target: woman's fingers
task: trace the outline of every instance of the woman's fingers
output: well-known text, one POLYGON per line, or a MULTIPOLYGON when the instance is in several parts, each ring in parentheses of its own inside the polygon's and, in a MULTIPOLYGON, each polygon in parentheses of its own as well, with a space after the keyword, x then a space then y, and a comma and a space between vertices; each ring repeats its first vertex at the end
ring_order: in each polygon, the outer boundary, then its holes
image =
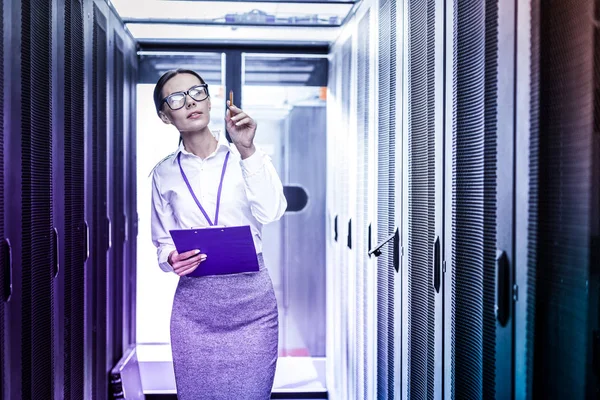
POLYGON ((180 277, 183 276, 191 274, 193 272, 199 267, 200 263, 197 264, 185 270, 181 271, 177 273, 180 277))
POLYGON ((232 121, 236 122, 245 118, 248 117, 246 113, 242 112, 240 112, 240 113, 236 115, 231 118, 232 121))
POLYGON ((227 102, 228 108, 226 114, 226 119, 228 120, 237 121, 244 118, 249 116, 243 111, 243 110, 233 105, 230 105, 228 100, 227 102))
POLYGON ((227 100, 227 105, 228 111, 230 110, 235 115, 242 111, 242 110, 234 105, 231 104, 229 100, 227 100))
POLYGON ((200 251, 196 249, 197 250, 191 250, 187 252, 179 254, 177 259, 175 259, 175 254, 174 257, 175 261, 183 260, 188 259, 200 253, 200 251))
POLYGON ((236 126, 240 126, 248 124, 250 124, 252 120, 250 117, 247 117, 235 123, 236 126))
MULTIPOLYGON (((197 268, 197 266, 208 257, 204 254, 198 254, 192 257, 183 259, 180 256, 180 260, 174 263, 173 266, 174 272, 181 276, 190 273, 197 268)), ((190 253, 183 253, 181 256, 190 253)), ((192 250, 192 255, 194 252, 192 250)))
POLYGON ((186 268, 182 268, 178 270, 175 271, 177 275, 182 276, 188 275, 189 274, 193 272, 200 264, 201 263, 197 263, 186 268))

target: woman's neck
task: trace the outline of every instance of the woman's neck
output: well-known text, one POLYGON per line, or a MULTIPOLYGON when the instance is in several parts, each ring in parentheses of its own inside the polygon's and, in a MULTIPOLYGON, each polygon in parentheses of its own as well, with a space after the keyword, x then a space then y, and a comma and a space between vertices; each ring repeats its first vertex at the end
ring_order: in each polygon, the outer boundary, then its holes
POLYGON ((200 132, 196 132, 182 133, 184 148, 189 152, 203 159, 207 158, 210 155, 217 149, 218 142, 208 128, 200 132))

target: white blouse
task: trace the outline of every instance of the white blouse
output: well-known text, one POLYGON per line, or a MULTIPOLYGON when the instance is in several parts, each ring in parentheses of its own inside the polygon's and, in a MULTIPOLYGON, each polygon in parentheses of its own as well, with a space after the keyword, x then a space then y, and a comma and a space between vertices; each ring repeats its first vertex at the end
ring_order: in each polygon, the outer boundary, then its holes
POLYGON ((210 218, 214 223, 215 217, 217 193, 223 165, 227 152, 231 150, 223 183, 218 221, 219 226, 250 226, 257 254, 262 251, 262 225, 278 220, 285 212, 287 205, 281 181, 274 167, 270 157, 257 147, 255 153, 243 161, 235 146, 228 143, 224 135, 219 136, 217 149, 204 160, 185 150, 182 143, 178 150, 160 162, 153 171, 151 214, 152 241, 157 248, 158 262, 161 269, 167 272, 174 270, 167 260, 169 255, 175 248, 169 231, 175 229, 187 229, 210 226, 194 200, 181 174, 176 156, 181 152, 181 165, 196 196, 210 218))

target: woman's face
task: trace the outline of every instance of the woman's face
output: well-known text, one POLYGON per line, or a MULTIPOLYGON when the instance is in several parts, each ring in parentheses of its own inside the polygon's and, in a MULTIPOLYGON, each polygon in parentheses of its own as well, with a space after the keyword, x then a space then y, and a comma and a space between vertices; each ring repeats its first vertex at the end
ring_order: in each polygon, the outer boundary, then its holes
MULTIPOLYGON (((162 108, 159 114, 163 122, 174 125, 181 133, 188 132, 196 132, 201 131, 207 127, 210 121, 210 111, 211 107, 210 98, 202 101, 196 101, 186 94, 186 101, 184 107, 177 110, 173 110, 164 102, 162 108)), ((176 75, 166 82, 162 91, 162 97, 164 98, 175 92, 185 92, 193 87, 201 84, 200 80, 192 74, 181 73, 176 75)))

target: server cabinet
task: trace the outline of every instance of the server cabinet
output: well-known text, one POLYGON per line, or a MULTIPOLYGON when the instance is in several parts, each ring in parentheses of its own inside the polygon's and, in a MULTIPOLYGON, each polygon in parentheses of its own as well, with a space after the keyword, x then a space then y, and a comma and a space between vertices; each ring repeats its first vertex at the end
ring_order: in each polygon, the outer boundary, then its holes
POLYGON ((339 372, 329 360, 337 360, 340 353, 339 342, 340 327, 338 321, 340 301, 334 293, 339 293, 339 282, 337 276, 337 263, 338 217, 336 213, 337 204, 336 199, 337 180, 333 166, 338 164, 338 154, 333 150, 337 141, 336 135, 339 128, 338 124, 333 122, 339 120, 339 82, 340 78, 339 67, 339 51, 334 51, 330 56, 329 63, 328 87, 327 122, 327 158, 328 162, 326 191, 327 233, 326 239, 327 243, 326 250, 327 267, 326 272, 327 288, 326 292, 327 318, 326 330, 327 334, 326 347, 326 353, 328 358, 327 367, 327 386, 330 393, 337 392, 339 383, 338 376, 339 372))
POLYGON ((354 222, 352 227, 354 231, 350 241, 355 253, 354 260, 354 287, 350 289, 354 294, 354 345, 352 349, 354 356, 354 366, 351 377, 354 395, 354 399, 369 399, 368 391, 370 378, 369 368, 374 368, 369 358, 368 325, 368 305, 372 304, 368 297, 369 287, 370 264, 368 255, 369 247, 368 236, 370 215, 369 202, 369 161, 371 121, 371 13, 369 8, 365 13, 359 17, 357 47, 357 94, 356 105, 357 129, 355 142, 356 146, 355 154, 356 164, 355 174, 356 180, 354 222))
POLYGON ((91 44, 89 51, 91 72, 90 81, 89 138, 86 149, 90 155, 87 167, 87 179, 86 214, 90 229, 90 255, 86 268, 92 280, 88 284, 92 324, 90 339, 96 356, 92 366, 91 396, 98 398, 108 396, 108 376, 111 368, 116 364, 133 335, 131 313, 125 309, 126 304, 133 304, 135 293, 135 276, 126 276, 126 270, 135 269, 135 259, 131 257, 134 241, 128 241, 128 225, 127 212, 135 214, 135 205, 131 199, 134 187, 130 179, 135 173, 134 155, 126 155, 125 151, 135 139, 131 118, 135 112, 131 100, 126 104, 125 99, 134 97, 134 85, 132 68, 136 66, 134 42, 126 33, 119 19, 103 0, 89 3, 89 12, 91 44), (126 265, 126 260, 133 264, 126 265))
POLYGON ((515 9, 513 4, 494 1, 455 1, 446 5, 446 52, 453 55, 446 63, 446 135, 445 243, 444 250, 447 269, 443 282, 446 288, 444 321, 445 335, 444 367, 447 372, 444 384, 446 398, 508 398, 512 397, 513 363, 513 256, 514 159, 515 33, 515 9))
POLYGON ((138 216, 137 211, 136 148, 136 119, 137 111, 136 96, 137 76, 137 54, 131 50, 126 52, 125 61, 126 66, 125 87, 125 109, 130 111, 126 113, 125 122, 126 129, 125 134, 125 197, 126 201, 125 208, 125 238, 124 273, 125 279, 124 288, 125 292, 124 309, 124 314, 123 344, 125 348, 135 342, 136 300, 136 287, 137 277, 136 273, 137 255, 138 216))
POLYGON ((405 132, 408 157, 406 176, 408 194, 407 215, 406 263, 403 267, 408 268, 408 279, 402 286, 408 293, 408 304, 407 371, 402 371, 408 376, 407 398, 439 398, 442 393, 442 308, 444 287, 442 283, 442 250, 444 245, 443 228, 443 119, 443 91, 444 73, 443 69, 444 3, 436 0, 420 1, 411 1, 406 6, 407 29, 406 68, 408 68, 407 128, 405 132))
POLYGON ((90 89, 92 94, 90 111, 92 120, 88 153, 91 161, 89 179, 86 202, 88 206, 86 212, 90 229, 90 254, 86 269, 90 275, 86 279, 90 293, 92 320, 91 334, 92 350, 96 356, 92 361, 91 394, 93 398, 102 398, 108 395, 107 375, 109 371, 107 349, 107 331, 108 317, 107 313, 108 293, 108 253, 110 242, 110 229, 108 217, 108 190, 107 171, 108 131, 107 121, 108 115, 107 105, 108 87, 107 79, 108 57, 108 20, 105 5, 95 1, 91 6, 92 10, 92 80, 90 89))
MULTIPOLYGON (((106 217, 107 184, 98 165, 106 165, 106 106, 102 107, 101 96, 106 104, 109 93, 101 88, 106 79, 106 64, 107 42, 98 35, 102 29, 107 32, 108 5, 104 1, 78 0, 59 1, 23 0, 2 3, 0 20, 2 24, 0 46, 2 50, 1 87, 2 105, 2 133, 11 131, 11 135, 1 135, 2 165, 1 189, 2 217, 0 224, 0 274, 1 322, 0 337, 2 398, 105 398, 110 361, 102 351, 106 346, 106 293, 99 293, 107 281, 99 282, 106 260, 106 250, 102 258, 103 238, 107 240, 106 217), (85 215, 98 232, 91 236, 93 260, 86 266, 89 238, 85 215), (98 26, 94 37, 94 19, 98 26)), ((124 50, 133 55, 133 41, 126 36, 124 50)), ((135 58, 130 56, 129 65, 135 69, 135 58)), ((120 350, 114 350, 111 357, 118 359, 120 350)), ((115 26, 122 26, 114 14, 115 26)), ((131 82, 126 90, 135 91, 131 82)), ((111 336, 117 336, 110 325, 111 336)), ((119 81, 125 87, 124 78, 119 81)))
POLYGON ((85 121, 84 73, 85 69, 84 38, 84 16, 82 0, 67 0, 64 4, 64 23, 58 26, 64 26, 64 68, 63 85, 64 123, 64 173, 58 176, 64 176, 64 224, 61 249, 62 271, 64 282, 64 346, 64 399, 84 398, 84 385, 86 378, 84 361, 86 353, 85 344, 85 272, 84 267, 87 256, 87 246, 85 218, 85 121))
POLYGON ((0 119, 0 168, 2 173, 0 175, 0 379, 2 384, 0 387, 0 398, 5 398, 4 388, 8 386, 6 380, 5 370, 7 369, 7 357, 8 353, 6 349, 5 338, 9 336, 6 332, 5 314, 10 294, 10 257, 8 253, 8 243, 5 236, 4 217, 4 202, 5 186, 4 179, 6 172, 4 164, 4 133, 5 129, 4 124, 5 116, 4 103, 4 78, 5 74, 4 69, 4 50, 5 46, 4 41, 4 17, 5 13, 4 8, 4 0, 0 4, 0 104, 2 104, 0 119))
POLYGON ((333 359, 338 365, 329 369, 328 387, 333 397, 346 398, 350 382, 345 372, 349 367, 351 355, 351 344, 348 339, 351 330, 348 303, 350 295, 349 291, 351 250, 348 246, 350 236, 351 214, 349 194, 351 179, 349 169, 350 157, 349 150, 351 109, 353 46, 353 36, 346 31, 343 42, 333 51, 333 72, 331 76, 329 86, 332 93, 333 101, 328 103, 328 163, 333 166, 328 170, 327 194, 330 231, 329 243, 327 247, 328 257, 328 293, 336 294, 326 300, 332 305, 329 311, 331 315, 330 323, 327 328, 330 333, 328 357, 333 359))
POLYGON ((349 196, 345 195, 349 191, 350 181, 350 174, 348 169, 349 161, 349 151, 351 107, 353 52, 353 37, 349 36, 345 41, 341 49, 340 60, 340 118, 341 124, 337 131, 337 165, 335 169, 336 177, 336 239, 335 250, 337 254, 337 263, 333 266, 337 269, 338 291, 341 300, 339 306, 339 335, 337 339, 339 343, 339 355, 340 369, 338 377, 340 398, 348 398, 349 382, 347 374, 342 371, 348 371, 351 354, 348 335, 351 329, 349 322, 349 311, 348 302, 350 294, 349 289, 350 273, 348 268, 350 260, 350 250, 348 246, 350 219, 349 196))
POLYGON ((125 156, 124 152, 125 142, 125 134, 124 115, 126 110, 124 101, 125 81, 125 70, 124 43, 113 18, 112 23, 110 46, 111 46, 109 62, 108 79, 110 87, 109 101, 109 110, 110 118, 108 151, 109 155, 108 184, 110 233, 109 267, 107 280, 109 284, 108 296, 109 322, 108 331, 112 333, 107 344, 109 351, 109 367, 114 366, 118 361, 118 355, 123 354, 124 302, 124 281, 125 207, 125 156))
MULTIPOLYGON (((597 258, 595 265, 593 235, 598 216, 598 203, 593 194, 598 186, 597 160, 599 156, 597 145, 597 64, 597 52, 594 1, 570 1, 545 3, 533 1, 530 10, 529 121, 519 134, 528 139, 528 146, 518 160, 528 162, 528 176, 523 177, 529 198, 519 203, 520 215, 527 214, 527 241, 526 258, 521 256, 518 266, 522 282, 526 278, 527 292, 520 290, 519 298, 526 297, 526 308, 520 307, 518 338, 517 348, 526 350, 519 364, 526 363, 526 381, 519 380, 519 394, 534 398, 594 398, 598 396, 594 366, 597 370, 597 339, 598 309, 598 291, 597 258)), ((519 168, 526 168, 522 162, 519 168)))
POLYGON ((377 259, 376 301, 377 305, 377 352, 376 395, 378 399, 395 399, 395 389, 401 378, 396 373, 397 362, 395 354, 400 343, 396 341, 395 330, 396 322, 395 298, 400 288, 396 284, 399 267, 399 240, 397 198, 400 193, 396 185, 397 133, 398 116, 397 110, 398 88, 397 81, 399 72, 397 61, 397 2, 393 0, 380 0, 378 4, 378 24, 379 44, 378 53, 377 164, 377 207, 376 236, 372 229, 371 236, 376 238, 377 246, 387 240, 387 244, 379 250, 383 252, 377 259))
POLYGON ((56 349, 53 345, 55 341, 54 319, 57 313, 53 281, 58 272, 57 231, 53 224, 53 112, 53 82, 52 78, 53 44, 53 2, 39 0, 22 0, 21 5, 21 88, 20 92, 21 106, 21 152, 22 256, 21 260, 22 278, 22 363, 21 367, 22 379, 21 397, 26 398, 53 398, 55 383, 53 378, 54 358, 56 349))
MULTIPOLYGON (((15 38, 11 31, 16 28, 12 25, 13 13, 13 7, 11 2, 1 1, 0 6, 0 21, 2 25, 0 31, 0 86, 1 105, 0 152, 0 206, 2 214, 0 218, 0 383, 0 399, 10 399, 12 394, 20 391, 20 378, 17 367, 20 361, 20 281, 15 281, 14 265, 20 258, 19 248, 20 244, 19 231, 13 224, 20 219, 20 206, 11 194, 15 188, 15 179, 11 178, 13 174, 20 176, 20 162, 13 169, 12 164, 20 159, 12 154, 16 150, 20 152, 20 143, 15 141, 15 135, 6 134, 14 128, 10 125, 15 120, 12 114, 19 112, 20 105, 13 108, 13 103, 5 100, 11 98, 13 87, 10 77, 18 58, 11 56, 15 38)), ((20 271, 15 272, 20 276, 20 271)))

